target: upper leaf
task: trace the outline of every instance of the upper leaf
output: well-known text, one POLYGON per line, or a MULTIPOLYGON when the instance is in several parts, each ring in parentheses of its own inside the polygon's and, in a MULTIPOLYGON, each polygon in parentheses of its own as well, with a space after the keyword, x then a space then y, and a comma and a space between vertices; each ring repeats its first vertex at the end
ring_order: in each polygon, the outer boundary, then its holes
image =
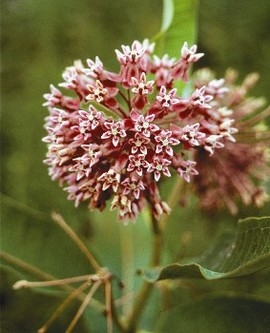
POLYGON ((159 280, 185 278, 201 278, 209 280, 218 279, 231 278, 250 274, 270 266, 270 217, 264 217, 260 218, 249 218, 239 221, 236 235, 227 233, 222 235, 213 246, 199 257, 186 260, 180 263, 174 263, 164 267, 156 269, 146 270, 143 273, 146 278, 152 282, 159 280))
POLYGON ((192 45, 196 39, 196 21, 197 17, 196 12, 196 8, 197 8, 195 0, 163 0, 163 14, 161 28, 157 35, 154 38, 157 44, 156 48, 160 54, 168 53, 170 57, 179 57, 181 47, 185 41, 192 45))

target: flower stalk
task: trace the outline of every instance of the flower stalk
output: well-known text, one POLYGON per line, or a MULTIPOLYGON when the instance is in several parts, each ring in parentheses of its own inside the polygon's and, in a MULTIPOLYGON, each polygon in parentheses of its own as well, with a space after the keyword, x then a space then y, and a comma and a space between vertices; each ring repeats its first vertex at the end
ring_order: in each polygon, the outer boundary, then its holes
MULTIPOLYGON (((132 333, 136 332, 137 325, 151 294, 155 284, 144 281, 141 287, 136 296, 131 312, 127 316, 125 320, 124 333, 132 333)), ((150 267, 155 267, 159 265, 161 261, 162 249, 162 242, 163 244, 162 235, 162 231, 160 227, 159 221, 152 216, 152 251, 151 255, 150 267)))
POLYGON ((73 230, 65 221, 61 215, 55 212, 52 212, 52 219, 64 230, 77 246, 80 250, 85 256, 95 271, 98 272, 101 270, 101 267, 94 256, 93 255, 88 249, 78 236, 73 230))

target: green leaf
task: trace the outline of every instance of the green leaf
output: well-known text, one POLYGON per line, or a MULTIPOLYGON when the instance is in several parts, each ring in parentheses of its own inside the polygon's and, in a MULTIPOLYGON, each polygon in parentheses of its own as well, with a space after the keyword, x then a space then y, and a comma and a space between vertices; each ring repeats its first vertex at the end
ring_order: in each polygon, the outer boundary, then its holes
POLYGON ((161 28, 157 35, 153 38, 156 42, 156 48, 157 52, 161 55, 165 53, 169 54, 170 57, 179 57, 180 50, 184 42, 186 41, 190 44, 194 43, 196 39, 196 26, 197 14, 196 16, 197 8, 197 1, 193 0, 163 0, 163 15, 162 19, 161 28))
POLYGON ((260 218, 249 218, 239 221, 236 235, 227 233, 222 235, 210 249, 197 258, 190 259, 180 263, 174 263, 164 267, 153 270, 151 269, 143 271, 144 277, 149 281, 153 282, 158 280, 171 279, 199 278, 209 280, 231 278, 250 274, 270 266, 270 217, 264 217, 260 218))
POLYGON ((160 33, 163 33, 167 31, 170 26, 172 22, 174 13, 174 1, 172 0, 164 0, 163 2, 163 6, 162 21, 161 26, 160 33))
POLYGON ((159 321, 155 332, 159 333, 164 332, 179 333, 177 332, 186 333, 194 332, 205 333, 225 333, 229 332, 238 333, 265 333, 269 331, 270 323, 270 304, 255 298, 249 298, 241 296, 208 296, 196 301, 191 302, 186 304, 177 306, 162 314, 159 321))

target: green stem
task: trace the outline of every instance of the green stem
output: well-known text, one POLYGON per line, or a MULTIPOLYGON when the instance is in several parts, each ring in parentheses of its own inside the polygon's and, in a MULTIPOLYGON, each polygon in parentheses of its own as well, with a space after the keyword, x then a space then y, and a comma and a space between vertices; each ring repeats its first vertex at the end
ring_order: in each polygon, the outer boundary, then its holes
MULTIPOLYGON (((134 303, 133 309, 129 316, 128 316, 126 321, 127 325, 124 332, 128 333, 132 333, 136 332, 136 328, 140 317, 142 315, 143 311, 148 299, 149 298, 154 286, 154 284, 145 281, 142 286, 138 293, 134 303)), ((151 267, 158 266, 160 264, 162 249, 162 233, 158 222, 153 216, 152 218, 153 243, 152 248, 151 267)))
MULTIPOLYGON (((42 271, 36 267, 22 260, 7 253, 2 251, 1 253, 0 251, 0 259, 12 266, 14 266, 34 276, 39 279, 47 281, 56 280, 56 277, 42 271)), ((89 305, 94 308, 98 311, 100 312, 104 312, 104 305, 102 304, 98 301, 94 299, 92 299, 90 304, 89 305)), ((76 290, 71 285, 67 284, 62 284, 64 285, 59 285, 59 288, 70 293, 74 292, 76 290)), ((83 301, 86 295, 82 292, 81 293, 75 297, 81 301, 83 301)))
POLYGON ((53 213, 51 214, 52 218, 66 233, 72 240, 74 243, 80 250, 85 256, 89 262, 96 272, 97 273, 101 270, 101 266, 98 262, 94 256, 88 249, 86 246, 79 237, 73 230, 65 221, 61 215, 55 212, 51 212, 53 213))
MULTIPOLYGON (((125 329, 122 331, 125 333, 135 333, 137 325, 146 305, 147 301, 149 298, 154 287, 154 284, 149 282, 145 281, 142 286, 137 295, 134 303, 132 312, 127 316, 125 329)), ((153 236, 152 245, 152 251, 150 265, 152 267, 160 266, 163 244, 163 231, 167 224, 168 216, 164 214, 160 221, 157 221, 152 215, 152 232, 153 236)), ((179 177, 175 184, 167 201, 172 210, 178 202, 179 198, 179 194, 183 185, 183 180, 179 177)))
MULTIPOLYGON (((120 231, 120 235, 121 257, 121 263, 122 271, 121 278, 125 283, 125 288, 122 290, 126 293, 132 293, 134 289, 134 247, 133 232, 133 228, 122 227, 120 231)), ((128 314, 131 310, 133 297, 130 302, 123 302, 122 311, 124 316, 128 314)))
MULTIPOLYGON (((185 182, 182 177, 177 176, 177 180, 176 180, 171 192, 167 200, 167 202, 172 211, 177 204, 179 204, 180 200, 180 195, 186 183, 185 182)), ((163 215, 160 220, 160 228, 163 230, 166 226, 167 221, 168 219, 168 215, 164 214, 163 215)))

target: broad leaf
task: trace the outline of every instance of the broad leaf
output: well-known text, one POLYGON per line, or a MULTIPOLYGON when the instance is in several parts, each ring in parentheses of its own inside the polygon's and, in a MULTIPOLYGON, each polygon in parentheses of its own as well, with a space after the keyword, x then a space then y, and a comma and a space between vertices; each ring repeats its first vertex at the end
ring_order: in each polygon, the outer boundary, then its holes
POLYGON ((259 300, 255 298, 248 299, 247 297, 231 296, 208 296, 196 301, 190 302, 186 304, 177 306, 162 314, 159 321, 155 332, 188 333, 192 332, 207 333, 225 333, 229 332, 240 333, 251 333, 255 332, 259 333, 268 332, 270 325, 270 304, 264 301, 259 300))
POLYGON ((256 272, 270 266, 270 217, 264 217, 262 218, 248 218, 238 223, 238 229, 236 235, 227 233, 221 236, 212 247, 199 257, 187 260, 184 262, 172 264, 155 270, 151 269, 142 272, 145 278, 153 282, 159 280, 169 279, 200 278, 209 280, 229 278, 246 275, 256 272))
POLYGON ((190 44, 194 43, 196 39, 196 21, 197 17, 196 13, 197 7, 195 0, 163 0, 163 16, 162 21, 161 28, 159 32, 154 38, 157 44, 156 48, 159 54, 161 55, 165 53, 169 54, 170 57, 179 57, 181 47, 186 40, 190 44))

